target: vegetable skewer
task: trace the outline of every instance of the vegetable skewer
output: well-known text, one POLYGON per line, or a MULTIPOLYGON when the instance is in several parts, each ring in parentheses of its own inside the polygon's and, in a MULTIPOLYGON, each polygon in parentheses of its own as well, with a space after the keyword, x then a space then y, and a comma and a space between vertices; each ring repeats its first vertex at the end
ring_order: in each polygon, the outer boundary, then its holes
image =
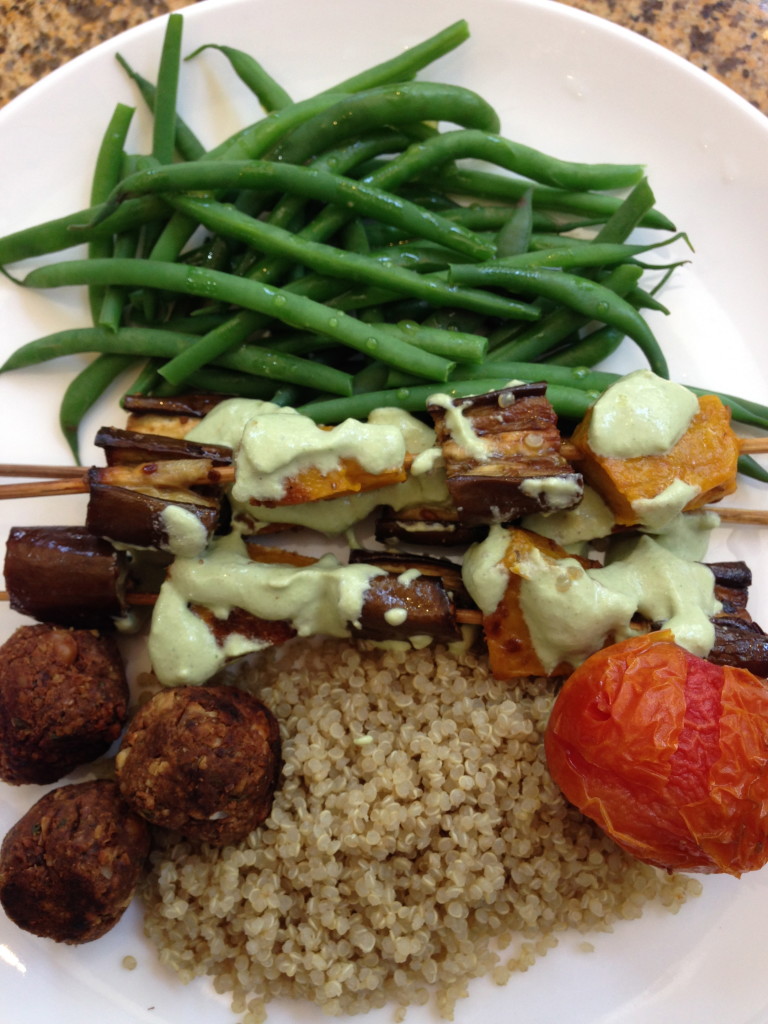
MULTIPOLYGON (((304 584, 301 579, 345 578, 362 580, 361 606, 355 621, 341 627, 326 619, 315 624, 314 633, 342 627, 354 638, 386 640, 431 636, 433 641, 451 642, 459 639, 461 625, 484 626, 493 672, 501 678, 544 672, 520 605, 519 586, 509 587, 502 607, 489 616, 476 607, 466 589, 460 566, 450 560, 366 550, 354 550, 347 565, 248 542, 243 547, 244 560, 228 561, 229 570, 248 575, 251 584, 275 593, 304 584)), ((137 590, 124 554, 78 527, 15 528, 9 537, 5 568, 8 591, 1 595, 17 611, 57 625, 102 628, 136 608, 156 606, 164 589, 137 590), (79 583, 76 590, 69 589, 73 579, 79 583)), ((714 588, 723 608, 712 617, 715 641, 708 657, 719 664, 737 664, 763 674, 768 670, 768 637, 748 618, 746 603, 751 574, 743 563, 715 563, 698 569, 714 588)), ((286 615, 285 605, 269 607, 260 614, 235 602, 225 615, 211 611, 205 600, 189 599, 190 614, 204 623, 221 660, 248 652, 241 647, 227 648, 233 635, 258 648, 282 643, 297 635, 308 635, 301 617, 286 615)), ((567 557, 556 546, 526 531, 512 530, 508 536, 521 552, 531 542, 556 559, 567 557)), ((644 633, 653 623, 637 618, 634 630, 644 633)), ((553 665, 547 674, 558 675, 568 671, 563 665, 553 665)))
MULTIPOLYGON (((627 491, 621 473, 644 473, 643 460, 609 459, 615 479, 605 474, 600 458, 591 451, 587 438, 590 413, 577 430, 573 442, 562 442, 556 431, 545 445, 547 419, 539 418, 550 407, 543 398, 543 385, 527 385, 457 403, 435 395, 430 409, 436 422, 460 521, 487 521, 487 506, 499 507, 497 521, 509 521, 531 511, 518 494, 511 506, 498 488, 520 478, 530 487, 536 474, 550 486, 558 475, 571 472, 567 462, 585 459, 601 493, 606 480, 611 494, 627 491), (457 441, 452 436, 453 427, 466 434, 457 441), (473 460, 479 464, 479 471, 468 468, 473 460), (523 441, 515 441, 514 428, 523 441)), ((99 435, 111 434, 110 441, 103 440, 110 464, 104 468, 1 465, 0 475, 42 477, 34 482, 0 485, 0 498, 28 497, 93 491, 95 487, 178 488, 223 487, 236 481, 231 449, 219 446, 213 461, 199 456, 211 454, 185 442, 140 442, 138 433, 111 431, 104 429, 99 435), (130 457, 124 453, 132 447, 136 449, 130 457)), ((413 455, 407 452, 401 457, 393 455, 391 467, 371 473, 362 468, 354 457, 343 457, 338 468, 321 471, 305 464, 277 501, 266 499, 266 505, 303 503, 386 486, 404 480, 413 463, 413 455)), ((726 411, 712 395, 700 398, 702 422, 711 433, 710 419, 719 409, 725 417, 726 411)), ((739 438, 731 436, 740 453, 768 451, 768 438, 739 438)), ((725 509, 722 514, 732 521, 762 522, 765 516, 758 512, 725 509)), ((621 497, 620 522, 632 523, 630 499, 621 497)), ((310 427, 319 438, 330 438, 344 428, 333 428, 325 433, 310 427)), ((730 434, 726 419, 715 429, 718 439, 730 434)), ((699 446, 707 439, 690 441, 683 463, 691 463, 690 445, 699 446)), ((294 427, 305 418, 293 416, 285 422, 294 427)), ((655 472, 657 460, 650 459, 649 470, 655 472)), ((249 501, 258 504, 260 499, 250 495, 249 501)), ((731 469, 722 466, 727 479, 731 469)), ((710 486, 708 493, 720 495, 710 486)))

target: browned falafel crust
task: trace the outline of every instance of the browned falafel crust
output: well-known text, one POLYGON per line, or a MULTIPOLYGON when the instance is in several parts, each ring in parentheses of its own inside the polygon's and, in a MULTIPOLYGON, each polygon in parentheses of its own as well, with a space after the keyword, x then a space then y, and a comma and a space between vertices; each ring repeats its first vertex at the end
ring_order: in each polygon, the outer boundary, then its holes
POLYGON ((282 764, 279 725, 269 709, 249 693, 228 685, 175 687, 156 694, 134 717, 124 735, 116 760, 117 779, 124 799, 135 811, 154 824, 176 831, 187 837, 221 847, 244 837, 268 817, 282 764))
POLYGON ((90 630, 72 630, 44 624, 21 626, 0 648, 0 778, 11 784, 45 784, 56 781, 77 767, 101 757, 119 736, 127 717, 129 692, 121 657, 113 637, 90 630))
POLYGON ((116 924, 131 900, 150 850, 149 825, 126 806, 114 781, 103 779, 61 786, 47 793, 10 829, 0 848, 0 902, 7 916, 22 929, 59 942, 77 945, 101 937, 116 924))

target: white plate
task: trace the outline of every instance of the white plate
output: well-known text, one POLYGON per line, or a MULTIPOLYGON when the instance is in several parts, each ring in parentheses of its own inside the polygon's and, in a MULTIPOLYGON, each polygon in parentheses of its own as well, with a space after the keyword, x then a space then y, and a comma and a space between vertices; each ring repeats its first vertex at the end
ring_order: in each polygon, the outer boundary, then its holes
MULTIPOLYGON (((768 264, 767 119, 702 72, 639 36, 550 0, 444 0, 418 4, 408 0, 283 0, 208 0, 185 11, 184 52, 208 41, 248 48, 300 99, 416 42, 462 16, 471 20, 472 40, 437 64, 429 77, 469 85, 497 105, 506 135, 568 158, 646 162, 661 207, 689 232, 696 249, 693 265, 678 274, 664 295, 673 315, 653 321, 677 379, 768 402, 764 273, 768 264)), ((741 879, 705 878, 705 894, 674 917, 657 911, 594 939, 595 953, 579 952, 579 937, 566 935, 548 957, 501 989, 480 979, 456 1012, 462 1023, 585 1024, 743 1024, 768 1021, 768 985, 762 940, 768 915, 768 872, 741 879)), ((118 49, 149 78, 153 78, 164 25, 159 19, 108 42, 56 72, 0 112, 2 233, 87 205, 88 176, 102 132, 116 101, 138 102, 113 57, 118 49)), ((79 1024, 102 1018, 113 1024, 230 1024, 228 1005, 203 982, 184 987, 157 966, 134 907, 109 937, 74 949, 35 939, 0 919, 0 1019, 17 1024, 79 1024), (127 953, 139 960, 132 973, 120 966, 127 953)), ((56 462, 68 458, 57 428, 58 396, 79 360, 0 378, 0 462, 56 462)), ((184 68, 180 112, 210 145, 257 115, 253 102, 217 54, 209 53, 184 68)), ((87 323, 82 294, 29 294, 4 283, 0 287, 2 352, 50 331, 87 323)), ((748 560, 757 575, 750 606, 758 621, 768 621, 768 538, 755 527, 719 531, 711 556, 748 560)), ((14 524, 82 522, 83 500, 17 501, 0 507, 0 537, 14 524)), ((34 787, 1 787, 0 829, 4 832, 39 794, 34 787)), ((271 1021, 326 1020, 310 1006, 274 1005, 271 1021)), ((731 504, 765 508, 766 489, 745 484, 731 504)), ((0 639, 22 620, 4 608, 0 614, 0 639)), ((613 364, 627 370, 641 364, 630 348, 613 364)), ((431 1013, 413 1008, 407 1019, 417 1024, 435 1020, 431 1013)), ((142 116, 132 144, 147 145, 147 122, 142 116)), ((103 411, 89 417, 85 438, 106 418, 103 411)), ((369 1015, 371 1022, 391 1020, 389 1010, 369 1015)))

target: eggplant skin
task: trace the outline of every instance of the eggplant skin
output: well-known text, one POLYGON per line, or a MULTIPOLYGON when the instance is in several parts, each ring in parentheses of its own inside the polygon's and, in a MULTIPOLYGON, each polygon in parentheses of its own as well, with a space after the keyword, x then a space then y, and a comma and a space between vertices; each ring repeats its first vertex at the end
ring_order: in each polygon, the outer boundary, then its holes
POLYGON ((715 633, 715 643, 707 658, 710 662, 725 666, 731 666, 745 669, 762 678, 768 677, 768 636, 754 621, 747 621, 737 616, 722 615, 714 617, 715 633))
POLYGON ((461 521, 469 525, 488 523, 509 523, 534 513, 557 511, 565 507, 571 507, 580 501, 583 493, 583 481, 580 474, 554 470, 548 474, 513 477, 496 476, 480 473, 456 474, 448 478, 448 486, 461 521), (539 479, 544 475, 561 480, 570 488, 571 500, 567 506, 551 505, 545 491, 532 497, 523 491, 523 484, 539 479))
POLYGON ((482 444, 480 455, 460 435, 454 436, 452 425, 442 405, 427 404, 433 419, 437 440, 442 449, 448 490, 461 523, 468 525, 512 522, 526 515, 574 507, 582 498, 583 480, 561 453, 562 442, 554 409, 546 397, 544 383, 508 388, 467 399, 454 399, 452 405, 461 412, 467 426, 482 444), (558 489, 556 501, 552 503, 548 481, 557 479, 566 487, 558 489))
MULTIPOLYGON (((164 497, 160 494, 147 494, 132 488, 100 483, 90 476, 90 494, 86 518, 87 527, 93 534, 130 546, 163 549, 167 547, 169 541, 168 534, 163 522, 163 513, 171 504, 187 510, 198 518, 210 537, 219 525, 219 506, 180 500, 176 491, 173 497, 164 497)), ((184 491, 184 497, 195 499, 195 493, 184 491)))
POLYGON ((125 614, 122 590, 127 565, 125 555, 117 551, 107 542, 81 527, 45 526, 41 527, 13 527, 7 540, 4 573, 10 606, 14 611, 43 622, 80 628, 110 629, 115 620, 125 614))
POLYGON ((99 429, 94 442, 96 446, 103 448, 108 466, 119 465, 134 465, 157 460, 180 459, 207 459, 217 466, 231 465, 233 460, 232 450, 226 446, 211 444, 203 444, 172 437, 105 426, 99 429))
POLYGON ((413 636, 429 636, 439 642, 450 643, 461 639, 461 631, 456 620, 455 607, 441 580, 437 577, 421 576, 411 582, 403 583, 395 573, 374 577, 366 594, 355 635, 361 638, 379 640, 407 640, 413 636), (397 612, 406 614, 402 622, 388 621, 387 613, 397 612))

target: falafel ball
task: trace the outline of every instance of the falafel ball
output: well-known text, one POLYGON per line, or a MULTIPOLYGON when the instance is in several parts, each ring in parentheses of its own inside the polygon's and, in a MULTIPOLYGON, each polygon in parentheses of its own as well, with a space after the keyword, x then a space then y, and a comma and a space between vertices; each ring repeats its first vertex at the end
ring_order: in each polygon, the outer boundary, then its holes
POLYGON ((47 793, 10 829, 0 848, 0 903, 9 919, 21 928, 36 935, 69 944, 85 943, 101 937, 117 923, 131 900, 150 850, 150 829, 146 822, 126 806, 114 781, 104 779, 64 785, 47 793))
POLYGON ((278 723, 271 711, 250 693, 228 685, 213 686, 184 686, 159 692, 135 715, 124 735, 116 760, 116 775, 124 800, 136 811, 152 823, 219 847, 243 838, 268 817, 282 764, 278 723))
POLYGON ((101 757, 119 736, 127 717, 129 694, 123 663, 113 637, 90 630, 62 628, 45 624, 22 626, 0 647, 0 778, 11 784, 46 784, 60 779, 76 767, 101 757))

